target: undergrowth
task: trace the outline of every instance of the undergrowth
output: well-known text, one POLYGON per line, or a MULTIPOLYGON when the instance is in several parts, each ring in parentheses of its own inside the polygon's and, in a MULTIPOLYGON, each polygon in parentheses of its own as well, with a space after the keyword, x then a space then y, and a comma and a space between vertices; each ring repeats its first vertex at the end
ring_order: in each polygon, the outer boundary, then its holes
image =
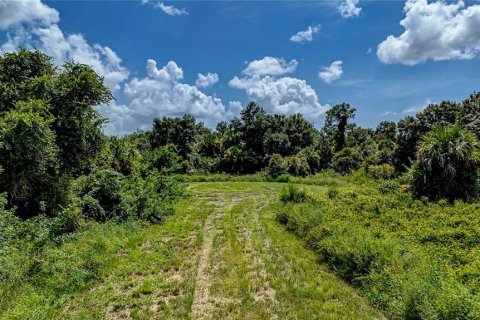
POLYGON ((326 188, 325 192, 314 194, 315 202, 283 201, 285 191, 280 196, 285 205, 277 214, 277 220, 302 239, 333 270, 344 279, 356 286, 378 307, 385 311, 388 316, 395 319, 480 319, 480 252, 477 247, 480 243, 480 215, 480 204, 467 204, 460 201, 450 204, 446 201, 430 202, 426 199, 416 200, 409 194, 399 192, 400 186, 395 181, 383 181, 374 186, 365 185, 326 188))

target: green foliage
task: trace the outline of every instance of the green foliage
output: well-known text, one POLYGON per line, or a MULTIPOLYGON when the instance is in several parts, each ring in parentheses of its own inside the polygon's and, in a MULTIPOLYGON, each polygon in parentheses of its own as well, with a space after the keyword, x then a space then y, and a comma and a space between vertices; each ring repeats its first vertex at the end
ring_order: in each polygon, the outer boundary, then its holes
POLYGON ((336 105, 329 110, 327 112, 325 120, 325 127, 327 132, 335 129, 334 135, 335 143, 335 151, 337 152, 341 150, 345 147, 346 135, 345 135, 348 119, 354 118, 356 109, 351 107, 348 103, 341 103, 343 104, 336 105), (333 128, 333 124, 337 124, 335 128, 333 128))
POLYGON ((326 263, 343 278, 359 288, 375 305, 383 310, 387 317, 395 319, 477 319, 480 315, 479 280, 478 249, 478 204, 468 204, 458 201, 453 204, 443 203, 420 202, 409 195, 398 192, 398 183, 389 179, 381 186, 355 185, 330 189, 315 195, 315 203, 286 204, 284 208, 278 212, 277 219, 298 236, 326 263))
POLYGON ((221 166, 226 172, 233 173, 242 173, 252 171, 247 168, 249 168, 253 160, 251 156, 244 150, 238 146, 230 146, 225 152, 221 161, 221 166))
POLYGON ((184 186, 180 184, 172 177, 164 174, 168 169, 150 172, 144 179, 138 175, 133 175, 127 178, 120 174, 110 169, 102 169, 96 170, 89 175, 79 178, 76 183, 77 193, 79 200, 79 204, 85 218, 103 222, 112 219, 118 220, 135 219, 145 220, 155 223, 163 221, 164 216, 172 213, 174 201, 185 194, 184 186))
POLYGON ((333 159, 333 166, 336 171, 343 174, 351 173, 353 171, 360 168, 363 159, 359 149, 357 148, 345 148, 340 151, 336 153, 333 159))
POLYGON ((287 186, 282 188, 282 191, 280 195, 280 200, 284 203, 301 203, 306 201, 310 198, 309 197, 304 189, 300 189, 300 188, 292 184, 288 184, 287 186))
POLYGON ((378 140, 387 140, 396 141, 397 135, 397 125, 395 122, 389 121, 383 121, 378 124, 378 125, 375 131, 375 136, 376 136, 378 140))
POLYGON ((60 164, 63 171, 78 175, 89 171, 102 149, 105 142, 101 127, 104 121, 93 107, 97 105, 108 103, 112 98, 110 91, 104 84, 102 78, 94 72, 92 68, 85 65, 69 62, 63 65, 63 69, 56 77, 54 83, 54 93, 51 99, 52 110, 55 120, 52 127, 56 134, 56 141, 59 151, 60 164))
POLYGON ((26 218, 42 213, 52 216, 59 212, 61 207, 67 205, 70 177, 92 170, 103 146, 104 138, 101 128, 103 120, 92 107, 109 102, 112 98, 110 91, 103 83, 103 79, 95 73, 91 67, 71 62, 65 63, 61 69, 55 68, 49 57, 37 51, 29 51, 21 49, 19 52, 6 54, 0 57, 0 124, 0 163, 6 170, 0 181, 0 190, 8 193, 9 206, 18 206, 18 214, 26 218))
POLYGON ((385 180, 381 181, 377 184, 376 185, 377 190, 381 191, 380 192, 385 194, 397 192, 402 189, 401 188, 399 182, 394 180, 385 180))
POLYGON ((173 207, 174 203, 178 198, 186 195, 185 186, 179 183, 175 178, 156 172, 149 175, 144 179, 134 176, 125 181, 122 187, 122 195, 125 209, 129 218, 144 220, 154 223, 159 223, 163 221, 165 216, 173 213, 173 207))
POLYGON ((141 158, 139 150, 133 145, 133 143, 124 138, 120 138, 113 136, 108 138, 104 156, 107 159, 103 159, 111 168, 120 173, 127 176, 133 174, 140 169, 140 158, 141 158))
MULTIPOLYGON (((5 169, 0 176, 0 184, 3 190, 7 192, 10 204, 18 207, 19 214, 25 218, 42 212, 56 210, 56 203, 49 198, 51 193, 56 191, 51 189, 58 182, 58 151, 55 141, 55 134, 49 127, 51 118, 44 104, 39 100, 20 104, 19 110, 12 110, 6 113, 0 120, 0 162, 5 169)), ((61 189, 56 189, 61 193, 61 189)))
POLYGON ((372 165, 368 166, 368 173, 372 178, 377 179, 390 179, 394 176, 395 172, 395 167, 387 163, 384 163, 380 165, 372 165))
POLYGON ((287 158, 288 172, 293 175, 296 176, 307 176, 310 172, 310 168, 306 157, 304 156, 298 155, 294 155, 287 158))
POLYGON ((471 94, 467 99, 463 101, 462 105, 462 109, 458 117, 459 119, 459 123, 466 129, 470 131, 475 134, 478 140, 480 140, 480 92, 476 92, 471 94))
POLYGON ((150 143, 153 149, 171 144, 172 144, 177 148, 179 156, 183 159, 187 159, 189 154, 192 152, 198 128, 194 116, 186 113, 183 117, 177 118, 170 118, 164 117, 161 119, 158 118, 154 119, 153 129, 150 133, 150 143))
POLYGON ((22 49, 17 53, 7 53, 0 57, 0 113, 14 109, 18 102, 33 99, 47 100, 52 91, 52 78, 55 73, 55 69, 51 62, 51 58, 37 50, 33 51, 29 51, 22 49))
POLYGON ((121 188, 124 178, 121 174, 110 169, 101 169, 93 171, 90 175, 79 178, 76 183, 77 193, 81 200, 80 204, 86 217, 98 221, 104 221, 115 218, 120 219, 126 218, 126 212, 123 203, 121 188))
POLYGON ((318 152, 312 147, 308 147, 303 149, 298 153, 298 156, 304 157, 306 160, 310 169, 310 173, 314 173, 319 172, 322 166, 322 160, 318 152))
POLYGON ((281 155, 277 154, 273 154, 270 158, 267 170, 268 175, 274 179, 282 175, 287 173, 288 166, 286 161, 281 155))
POLYGON ((422 142, 418 149, 417 155, 417 159, 410 172, 412 183, 411 187, 414 194, 418 196, 426 196, 432 199, 446 198, 450 200, 459 198, 466 199, 476 196, 479 186, 479 175, 478 170, 480 169, 479 146, 478 142, 473 134, 460 128, 459 126, 449 126, 441 124, 435 127, 433 130, 423 137, 422 142))
POLYGON ((182 171, 181 159, 178 155, 176 145, 170 144, 165 146, 157 148, 151 151, 144 154, 144 161, 146 165, 146 170, 150 172, 155 171, 165 174, 177 173, 181 173, 182 171))

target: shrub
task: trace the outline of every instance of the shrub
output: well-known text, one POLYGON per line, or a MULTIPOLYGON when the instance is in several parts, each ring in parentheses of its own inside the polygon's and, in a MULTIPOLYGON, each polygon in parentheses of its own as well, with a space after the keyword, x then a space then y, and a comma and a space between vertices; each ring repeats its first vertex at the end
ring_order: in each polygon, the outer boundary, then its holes
POLYGON ((309 174, 310 172, 310 168, 308 164, 307 159, 303 156, 297 155, 292 156, 287 158, 288 168, 288 172, 293 175, 296 176, 305 176, 309 174))
POLYGON ((475 136, 470 132, 463 130, 458 125, 449 126, 441 124, 433 128, 433 130, 424 136, 417 152, 417 158, 412 167, 409 173, 411 178, 411 187, 414 194, 419 197, 425 196, 431 199, 436 199, 445 198, 450 200, 459 199, 467 199, 477 195, 479 187, 480 153, 480 145, 475 136))
POLYGON ((283 188, 280 196, 280 200, 284 203, 299 203, 304 202, 309 198, 305 190, 299 188, 292 184, 288 184, 288 186, 283 188))
POLYGON ((333 188, 329 188, 327 191, 327 196, 328 194, 329 199, 333 199, 337 197, 339 193, 338 189, 334 187, 333 188))
POLYGON ((307 162, 310 169, 311 173, 315 173, 319 171, 321 168, 321 159, 319 153, 315 151, 316 150, 312 147, 308 147, 303 149, 297 154, 300 156, 305 158, 307 162))
POLYGON ((278 177, 287 173, 288 166, 286 161, 281 155, 277 154, 274 154, 270 157, 267 169, 267 174, 274 179, 278 178, 278 177))
POLYGON ((395 167, 387 163, 382 163, 384 164, 376 165, 372 165, 368 166, 368 172, 371 177, 375 179, 391 179, 394 175, 395 171, 395 167))
POLYGON ((179 183, 176 179, 170 176, 166 176, 159 173, 152 173, 144 179, 140 177, 136 176, 129 178, 124 184, 122 192, 124 196, 125 206, 126 211, 129 217, 157 223, 162 222, 165 215, 173 213, 173 205, 175 200, 185 194, 185 190, 184 185, 179 183))
POLYGON ((358 148, 351 148, 347 147, 336 153, 333 159, 333 165, 335 170, 340 173, 344 174, 351 173, 352 171, 360 168, 362 161, 362 156, 358 148))
POLYGON ((386 180, 379 182, 376 186, 377 190, 381 191, 380 192, 385 194, 392 193, 396 192, 401 190, 400 185, 397 181, 393 180, 386 180))
POLYGON ((93 171, 90 175, 82 177, 77 181, 78 196, 80 197, 80 205, 86 217, 98 221, 105 221, 114 218, 124 219, 126 214, 123 204, 123 200, 121 192, 121 188, 124 177, 119 173, 111 169, 102 169, 93 171))
POLYGON ((125 175, 129 175, 134 173, 137 168, 140 156, 138 151, 133 144, 128 142, 125 138, 119 138, 115 136, 108 138, 107 150, 108 154, 107 153, 108 160, 112 169, 125 175))
POLYGON ((178 154, 176 146, 171 144, 156 148, 152 151, 148 152, 144 155, 144 160, 148 172, 155 171, 161 172, 162 174, 181 173, 182 171, 181 159, 178 154))
POLYGON ((45 212, 52 213, 62 203, 56 203, 48 194, 63 194, 63 188, 52 190, 56 185, 58 162, 58 149, 55 143, 56 136, 49 126, 52 122, 51 115, 45 104, 40 101, 32 101, 20 104, 19 109, 7 112, 0 120, 0 164, 5 168, 0 177, 0 192, 7 192, 10 205, 17 206, 19 215, 28 218, 45 212))

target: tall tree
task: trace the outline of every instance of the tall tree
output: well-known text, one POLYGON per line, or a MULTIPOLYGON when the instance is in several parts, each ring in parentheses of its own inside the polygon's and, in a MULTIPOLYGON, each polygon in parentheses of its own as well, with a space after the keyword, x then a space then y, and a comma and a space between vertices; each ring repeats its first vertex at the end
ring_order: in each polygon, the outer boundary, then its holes
POLYGON ((17 212, 23 217, 28 217, 46 211, 52 211, 55 203, 49 195, 52 191, 51 185, 57 176, 58 162, 58 149, 55 143, 55 133, 48 127, 53 119, 49 113, 47 108, 41 101, 37 100, 26 103, 21 103, 18 110, 12 110, 6 113, 0 120, 0 163, 4 169, 0 176, 0 185, 7 194, 10 205, 18 208, 17 212))
POLYGON ((327 111, 326 115, 325 124, 325 128, 331 128, 336 125, 334 136, 335 136, 335 149, 337 152, 341 150, 345 147, 346 135, 345 136, 346 128, 348 123, 348 119, 354 118, 356 109, 351 107, 348 103, 341 103, 343 104, 335 105, 334 107, 327 111))
POLYGON ((22 49, 18 52, 8 53, 0 57, 0 113, 14 109, 17 102, 32 99, 36 99, 48 101, 52 95, 53 77, 56 72, 55 68, 52 63, 52 59, 38 50, 32 51, 22 49))
POLYGON ((190 114, 186 114, 182 117, 174 118, 163 117, 162 119, 156 118, 154 119, 153 128, 150 134, 150 139, 152 148, 156 148, 172 144, 176 146, 179 154, 185 161, 193 150, 197 132, 197 124, 194 116, 190 114))
POLYGON ((383 121, 381 122, 380 122, 375 130, 375 135, 377 139, 377 141, 385 140, 390 140, 395 142, 397 137, 397 125, 395 122, 391 121, 383 121))
POLYGON ((55 118, 53 128, 56 133, 56 141, 59 148, 62 170, 71 172, 77 175, 89 171, 96 158, 102 149, 105 141, 101 126, 105 121, 94 108, 95 106, 108 103, 113 98, 111 92, 103 82, 103 78, 96 74, 89 66, 68 61, 63 67, 62 71, 54 80, 54 93, 51 100, 52 112, 55 118))
POLYGON ((56 208, 62 204, 63 196, 68 190, 69 177, 76 176, 89 171, 96 160, 103 146, 104 137, 101 127, 103 120, 94 108, 97 105, 108 103, 112 98, 111 91, 103 84, 103 78, 97 75, 91 67, 67 61, 60 70, 53 66, 51 58, 38 51, 29 51, 23 49, 0 56, 0 114, 2 125, 0 129, 1 148, 0 163, 6 169, 0 180, 0 192, 5 191, 9 194, 9 204, 18 206, 22 213, 26 212, 30 215, 42 213, 48 207, 48 212, 54 213, 56 208))

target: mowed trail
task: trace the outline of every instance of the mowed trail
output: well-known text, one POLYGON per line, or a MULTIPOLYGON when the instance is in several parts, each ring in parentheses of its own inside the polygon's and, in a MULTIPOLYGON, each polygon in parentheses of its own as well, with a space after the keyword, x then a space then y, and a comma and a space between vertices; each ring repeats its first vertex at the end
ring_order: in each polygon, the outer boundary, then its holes
POLYGON ((279 206, 276 202, 281 186, 274 184, 222 184, 214 183, 193 185, 192 190, 199 199, 205 198, 216 207, 205 221, 203 228, 203 242, 199 254, 194 294, 191 309, 191 319, 381 319, 382 315, 370 306, 349 287, 317 263, 316 257, 304 248, 303 244, 277 224, 274 218, 279 206))
POLYGON ((123 252, 114 270, 107 275, 103 283, 82 294, 66 304, 58 318, 111 319, 315 319, 384 319, 380 312, 371 306, 350 287, 317 262, 316 256, 305 248, 302 243, 275 221, 275 213, 283 209, 277 200, 282 186, 278 184, 233 182, 229 183, 194 183, 188 187, 193 196, 182 202, 176 214, 168 219, 164 225, 146 228, 138 243, 129 251, 123 252))

